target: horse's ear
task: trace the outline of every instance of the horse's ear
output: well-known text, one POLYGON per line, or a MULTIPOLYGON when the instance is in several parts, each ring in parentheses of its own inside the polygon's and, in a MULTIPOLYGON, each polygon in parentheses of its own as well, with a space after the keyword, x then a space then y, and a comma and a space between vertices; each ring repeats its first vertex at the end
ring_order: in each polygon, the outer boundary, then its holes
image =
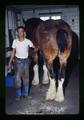
POLYGON ((24 25, 26 22, 23 17, 23 21, 24 25))

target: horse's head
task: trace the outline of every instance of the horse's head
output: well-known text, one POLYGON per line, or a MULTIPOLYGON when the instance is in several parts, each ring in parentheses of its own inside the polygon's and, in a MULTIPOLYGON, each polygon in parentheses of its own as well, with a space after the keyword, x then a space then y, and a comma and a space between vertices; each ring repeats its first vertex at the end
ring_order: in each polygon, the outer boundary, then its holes
POLYGON ((28 38, 35 44, 36 47, 37 45, 37 41, 35 36, 37 35, 35 35, 36 33, 37 26, 43 21, 39 18, 31 18, 25 21, 23 18, 24 25, 25 23, 26 36, 28 38))

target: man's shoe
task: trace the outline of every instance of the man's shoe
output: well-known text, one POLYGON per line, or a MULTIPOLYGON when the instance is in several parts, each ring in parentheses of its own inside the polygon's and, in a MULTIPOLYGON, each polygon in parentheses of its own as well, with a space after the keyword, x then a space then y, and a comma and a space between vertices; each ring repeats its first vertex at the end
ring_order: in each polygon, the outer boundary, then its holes
POLYGON ((28 98, 28 95, 23 95, 23 98, 28 98))
POLYGON ((16 101, 19 101, 21 98, 21 96, 17 96, 19 97, 16 97, 16 101))

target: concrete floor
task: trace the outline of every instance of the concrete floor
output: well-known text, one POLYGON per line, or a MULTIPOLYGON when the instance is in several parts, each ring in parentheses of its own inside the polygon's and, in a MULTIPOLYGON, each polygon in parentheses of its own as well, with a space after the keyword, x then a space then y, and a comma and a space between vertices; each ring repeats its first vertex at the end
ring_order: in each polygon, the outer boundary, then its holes
POLYGON ((48 88, 48 85, 44 85, 32 86, 31 89, 30 94, 28 98, 29 99, 23 98, 19 101, 16 101, 15 98, 14 92, 15 92, 14 88, 7 88, 6 91, 6 114, 12 115, 23 114, 52 114, 78 114, 79 112, 79 65, 75 65, 77 66, 74 68, 72 73, 69 79, 69 82, 66 88, 65 93, 65 101, 63 103, 59 103, 54 101, 46 101, 45 99, 45 95, 48 88))

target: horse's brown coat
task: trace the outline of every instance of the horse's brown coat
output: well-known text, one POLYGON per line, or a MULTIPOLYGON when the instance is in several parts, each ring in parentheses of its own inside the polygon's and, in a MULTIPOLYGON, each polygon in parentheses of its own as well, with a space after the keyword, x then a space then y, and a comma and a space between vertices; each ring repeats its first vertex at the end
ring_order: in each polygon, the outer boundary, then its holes
POLYGON ((66 62, 70 54, 72 42, 72 38, 70 26, 65 22, 62 20, 56 20, 58 21, 51 20, 50 22, 46 21, 44 24, 44 22, 39 25, 37 29, 37 35, 36 33, 37 37, 38 43, 40 47, 41 51, 42 50, 46 60, 47 60, 48 63, 52 62, 56 57, 57 56, 59 57, 60 61, 60 63, 62 63, 66 62), (68 45, 68 46, 69 47, 65 48, 64 53, 61 53, 59 48, 58 47, 56 38, 56 34, 59 29, 62 29, 66 31, 68 35, 67 41, 68 45))

